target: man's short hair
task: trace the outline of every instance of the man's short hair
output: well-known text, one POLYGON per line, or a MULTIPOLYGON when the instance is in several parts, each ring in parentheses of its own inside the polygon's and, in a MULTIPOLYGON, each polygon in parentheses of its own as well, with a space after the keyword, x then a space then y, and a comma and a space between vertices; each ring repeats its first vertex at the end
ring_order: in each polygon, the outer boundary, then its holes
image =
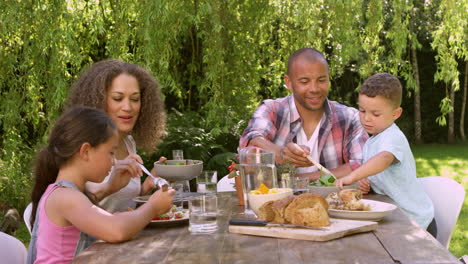
POLYGON ((382 96, 389 100, 395 107, 399 107, 401 105, 402 97, 402 87, 400 81, 394 76, 388 73, 377 73, 366 79, 362 85, 359 93, 365 95, 369 97, 382 96))
POLYGON ((290 73, 290 70, 294 61, 300 57, 303 57, 307 59, 312 62, 321 60, 326 64, 328 69, 328 64, 326 60, 324 55, 319 51, 313 48, 302 48, 298 50, 297 50, 292 54, 289 57, 287 67, 287 75, 291 74, 290 73))

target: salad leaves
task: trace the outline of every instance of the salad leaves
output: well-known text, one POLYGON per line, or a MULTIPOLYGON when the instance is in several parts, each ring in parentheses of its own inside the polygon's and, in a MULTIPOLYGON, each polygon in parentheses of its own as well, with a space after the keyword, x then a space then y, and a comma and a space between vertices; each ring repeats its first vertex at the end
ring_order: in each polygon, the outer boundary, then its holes
POLYGON ((334 186, 334 184, 335 178, 330 174, 326 174, 322 176, 316 181, 309 184, 312 186, 318 186, 327 187, 334 186))

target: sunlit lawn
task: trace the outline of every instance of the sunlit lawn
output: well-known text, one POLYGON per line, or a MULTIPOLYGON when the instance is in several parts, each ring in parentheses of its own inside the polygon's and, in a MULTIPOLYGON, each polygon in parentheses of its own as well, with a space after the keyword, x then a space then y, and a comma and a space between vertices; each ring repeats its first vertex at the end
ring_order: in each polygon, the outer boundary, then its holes
MULTIPOLYGON (((411 146, 416 160, 417 170, 418 177, 431 176, 442 176, 451 178, 462 184, 464 187, 466 192, 468 193, 468 143, 448 145, 444 144, 432 144, 416 146, 411 146)), ((452 237, 449 250, 453 254, 458 257, 465 255, 468 255, 468 200, 466 197, 452 237)))

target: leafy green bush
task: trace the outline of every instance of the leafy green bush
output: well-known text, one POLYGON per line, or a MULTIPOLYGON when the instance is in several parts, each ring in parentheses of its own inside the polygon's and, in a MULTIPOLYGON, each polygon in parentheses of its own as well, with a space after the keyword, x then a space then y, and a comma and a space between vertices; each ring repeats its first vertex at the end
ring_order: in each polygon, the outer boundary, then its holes
POLYGON ((174 110, 168 115, 167 129, 166 134, 154 155, 142 155, 145 163, 150 164, 162 156, 172 159, 172 150, 176 149, 180 149, 184 151, 184 158, 202 160, 204 163, 204 169, 218 171, 218 175, 224 175, 228 173, 227 168, 235 157, 241 131, 244 129, 245 121, 238 122, 236 126, 227 129, 211 128, 212 125, 199 113, 195 112, 188 112, 184 113, 174 110))

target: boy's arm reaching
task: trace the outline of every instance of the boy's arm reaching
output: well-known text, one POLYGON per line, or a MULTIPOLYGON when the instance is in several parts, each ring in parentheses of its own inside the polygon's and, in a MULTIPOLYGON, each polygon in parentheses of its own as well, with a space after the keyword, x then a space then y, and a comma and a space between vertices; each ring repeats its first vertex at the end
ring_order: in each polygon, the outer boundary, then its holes
POLYGON ((396 159, 392 153, 385 151, 379 153, 371 158, 365 163, 355 170, 348 175, 335 181, 335 185, 341 189, 343 188, 343 185, 349 185, 357 181, 362 179, 376 174, 384 170, 390 166, 396 159))

